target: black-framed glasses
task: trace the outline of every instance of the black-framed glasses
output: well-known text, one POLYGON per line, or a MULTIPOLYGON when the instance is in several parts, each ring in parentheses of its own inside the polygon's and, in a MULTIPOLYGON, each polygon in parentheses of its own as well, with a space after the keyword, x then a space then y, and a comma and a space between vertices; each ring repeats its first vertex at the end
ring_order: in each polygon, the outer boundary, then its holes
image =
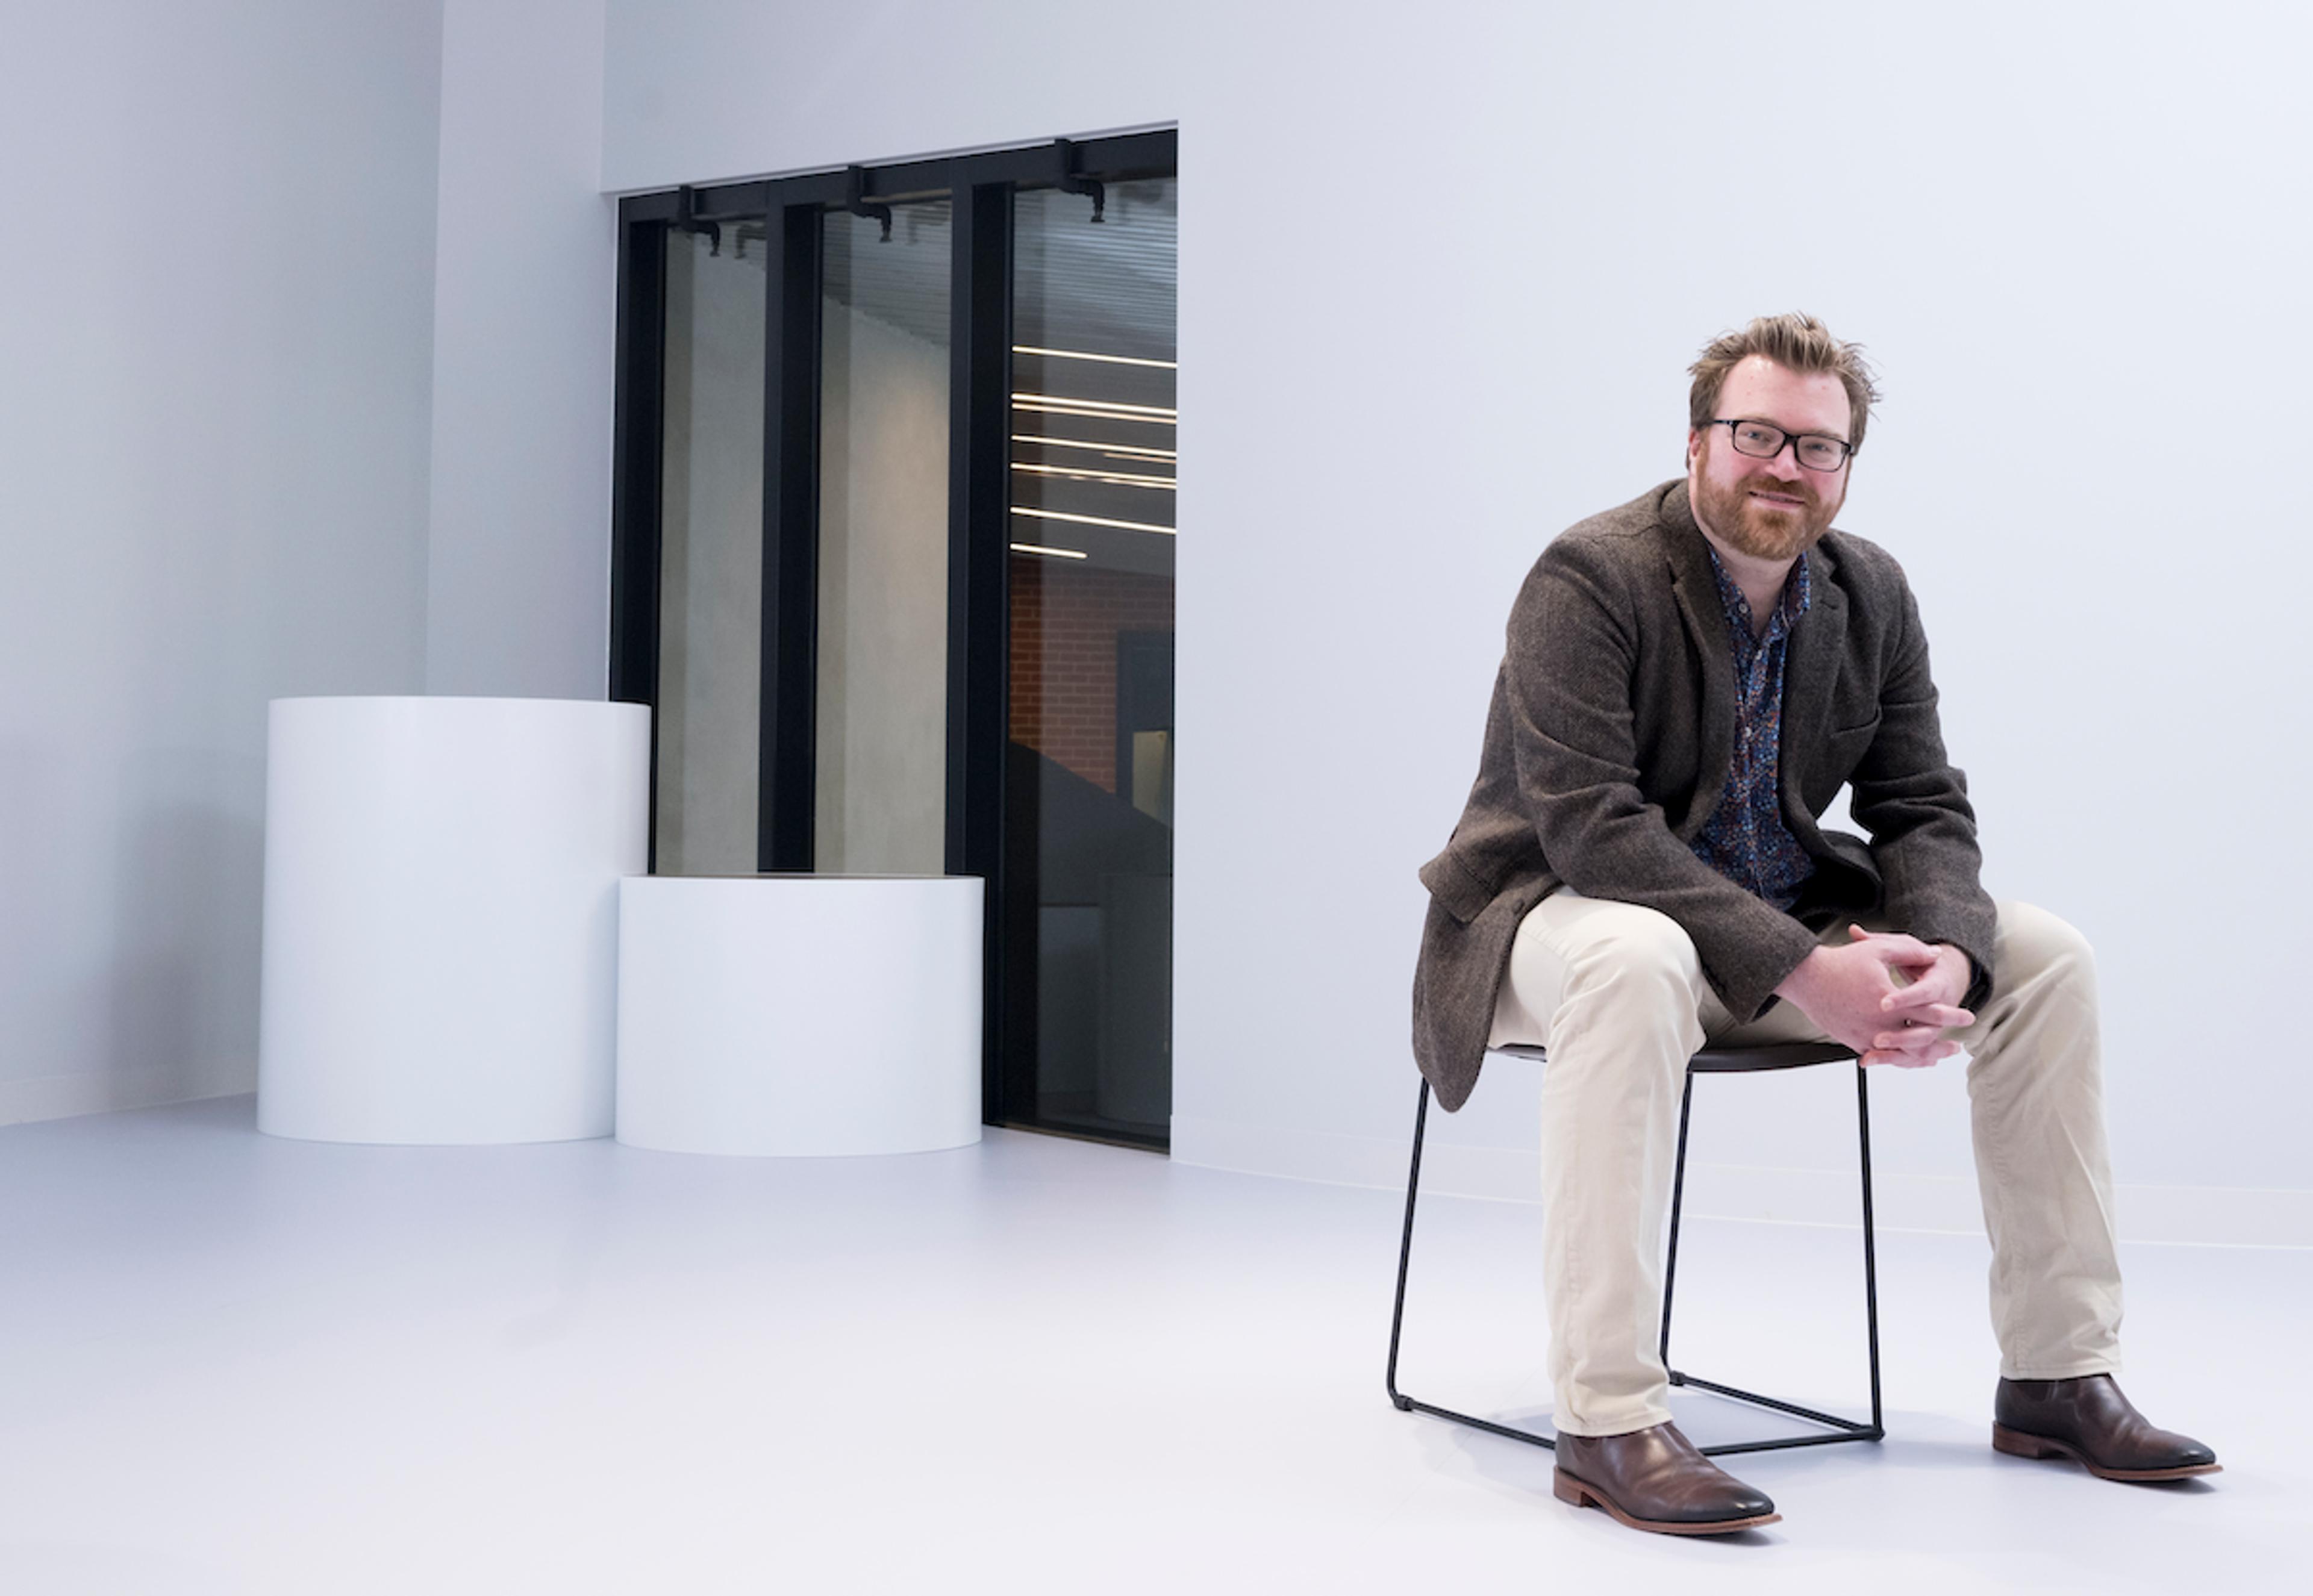
POLYGON ((1796 457, 1802 467, 1820 472, 1836 471, 1854 451, 1844 439, 1821 434, 1791 434, 1771 423, 1751 418, 1718 418, 1705 425, 1728 426, 1733 445, 1738 453, 1755 458, 1772 459, 1781 453, 1788 442, 1796 445, 1796 457))

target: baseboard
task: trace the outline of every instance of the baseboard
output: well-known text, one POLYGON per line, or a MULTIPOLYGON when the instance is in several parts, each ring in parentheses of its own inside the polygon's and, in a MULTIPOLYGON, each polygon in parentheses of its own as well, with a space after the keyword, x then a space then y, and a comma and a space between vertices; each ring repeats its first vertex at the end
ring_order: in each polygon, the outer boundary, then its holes
MULTIPOLYGON (((1388 1190, 1403 1189, 1411 1141, 1304 1130, 1288 1130, 1176 1116, 1172 1122, 1172 1156, 1176 1162, 1221 1170, 1388 1190)), ((2124 1242, 2313 1249, 2313 1189, 2124 1184, 2114 1194, 2118 1224, 2124 1242)), ((1853 1170, 1777 1168, 1697 1162, 1690 1166, 1685 1211, 1695 1216, 1773 1223, 1855 1226, 1860 1205, 1853 1170)), ((1973 1176, 1907 1174, 1881 1169, 1874 1174, 1875 1220, 1879 1229, 1982 1235, 1983 1227, 1973 1176)), ((1434 1138, 1424 1148, 1423 1192, 1538 1204, 1541 1163, 1536 1151, 1470 1146, 1434 1138)))
POLYGON ((118 1074, 103 1072, 87 1072, 0 1081, 0 1126, 34 1122, 166 1105, 249 1092, 256 1087, 256 1069, 252 1061, 231 1060, 171 1072, 118 1074))

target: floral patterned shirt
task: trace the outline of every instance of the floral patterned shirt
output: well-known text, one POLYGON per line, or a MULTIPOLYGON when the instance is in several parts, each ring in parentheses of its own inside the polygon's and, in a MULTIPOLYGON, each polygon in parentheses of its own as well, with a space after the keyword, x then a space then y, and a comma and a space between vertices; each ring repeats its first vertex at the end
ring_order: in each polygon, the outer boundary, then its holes
POLYGON ((1791 908, 1814 864, 1783 821, 1779 797, 1779 748, 1789 631, 1810 605, 1807 561, 1797 560, 1763 636, 1755 634, 1750 604, 1722 566, 1715 549, 1709 549, 1731 638, 1737 698, 1737 737, 1727 783, 1713 813, 1690 844, 1694 854, 1719 873, 1781 909, 1791 908))

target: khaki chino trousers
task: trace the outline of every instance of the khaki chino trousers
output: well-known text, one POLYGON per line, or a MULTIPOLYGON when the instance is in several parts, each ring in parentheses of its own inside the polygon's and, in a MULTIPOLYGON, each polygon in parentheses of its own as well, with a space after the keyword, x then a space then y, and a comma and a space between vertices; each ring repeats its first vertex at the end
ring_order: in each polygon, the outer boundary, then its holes
MULTIPOLYGON (((1583 1436, 1623 1434, 1668 1421, 1666 1372, 1658 1355, 1662 1238, 1687 1060, 1707 1043, 1738 1046, 1827 1039, 1791 1004, 1781 1001, 1752 1022, 1737 1023, 1703 978, 1693 943, 1674 920, 1650 908, 1559 890, 1520 922, 1497 1008, 1491 1041, 1546 1047, 1542 1114, 1545 1287, 1557 1428, 1583 1436)), ((2027 904, 1998 906, 1992 992, 1970 1027, 1949 1033, 1966 1048, 1973 1141, 1984 1218, 1992 1244, 1991 1311, 2006 1378, 2050 1379, 2116 1371, 2122 1305, 2102 1101, 2095 969, 2089 945, 2069 924, 2027 904)), ((1847 942, 1844 920, 1822 940, 1847 942)))

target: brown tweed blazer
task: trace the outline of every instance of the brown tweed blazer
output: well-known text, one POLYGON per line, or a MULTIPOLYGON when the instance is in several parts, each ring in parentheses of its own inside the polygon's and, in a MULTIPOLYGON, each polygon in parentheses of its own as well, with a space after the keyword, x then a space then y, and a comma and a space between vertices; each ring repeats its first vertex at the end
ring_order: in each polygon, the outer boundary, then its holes
POLYGON ((1899 565, 1876 545, 1834 529, 1808 551, 1812 601, 1788 643, 1779 774, 1784 820, 1816 865, 1799 903, 1787 914, 1718 873, 1688 847, 1723 792, 1737 720, 1729 635, 1708 551, 1680 479, 1570 528, 1544 549, 1516 600, 1487 721, 1478 776, 1447 847, 1420 871, 1431 897, 1413 987, 1413 1051, 1444 1109, 1458 1109, 1475 1084, 1516 927, 1531 907, 1559 888, 1658 908, 1691 934, 1705 976, 1732 1014, 1754 1018, 1834 918, 1877 915, 1898 930, 1963 949, 1975 967, 1969 1005, 1987 996, 1995 910, 1979 883, 1980 854, 1964 776, 1946 758, 1920 616, 1899 565), (1851 784, 1851 812, 1872 840, 1820 829, 1817 820, 1844 784, 1851 784))

